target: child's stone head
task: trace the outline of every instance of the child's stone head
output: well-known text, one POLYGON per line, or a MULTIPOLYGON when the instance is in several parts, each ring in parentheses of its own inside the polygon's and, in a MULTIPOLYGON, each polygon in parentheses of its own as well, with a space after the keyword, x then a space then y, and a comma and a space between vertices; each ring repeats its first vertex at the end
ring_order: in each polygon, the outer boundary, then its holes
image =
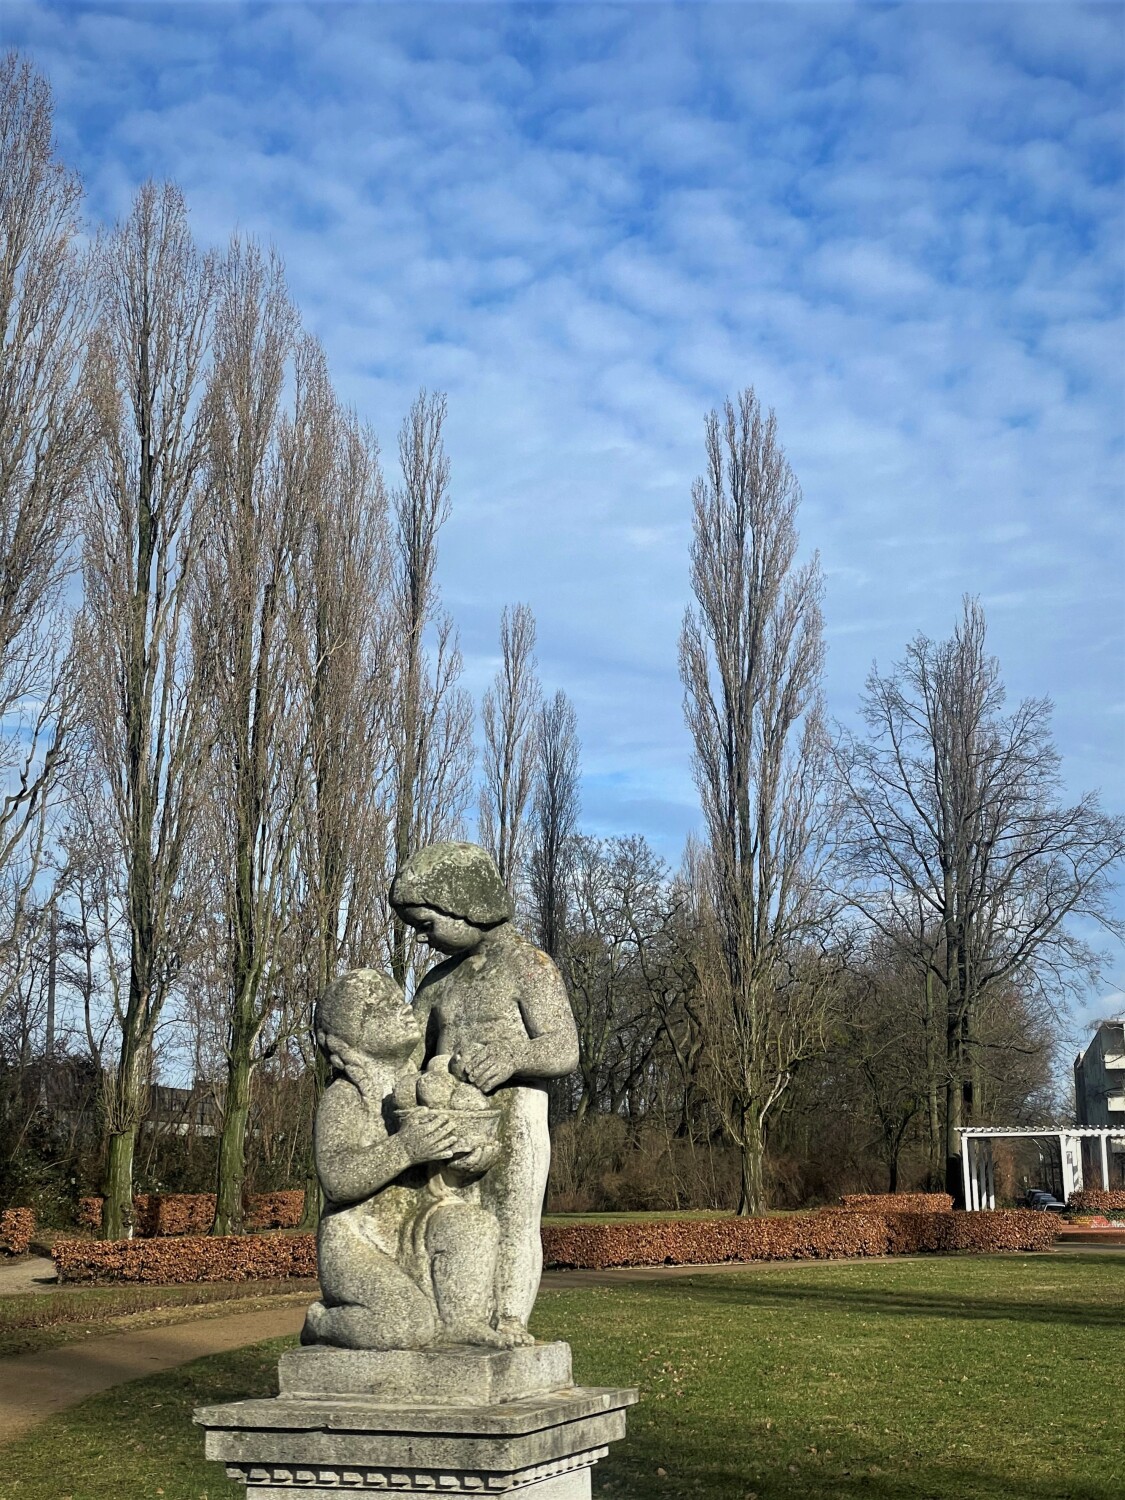
POLYGON ((408 1056, 421 1039, 421 1032, 401 989, 389 976, 372 969, 357 969, 344 974, 327 986, 316 1004, 314 1024, 318 1044, 327 1051, 329 1038, 335 1038, 377 1059, 392 1060, 408 1056))
POLYGON ((491 855, 479 845, 448 841, 425 847, 409 858, 396 875, 390 893, 390 902, 402 919, 418 930, 429 945, 449 954, 474 947, 488 929, 512 919, 514 906, 491 855))

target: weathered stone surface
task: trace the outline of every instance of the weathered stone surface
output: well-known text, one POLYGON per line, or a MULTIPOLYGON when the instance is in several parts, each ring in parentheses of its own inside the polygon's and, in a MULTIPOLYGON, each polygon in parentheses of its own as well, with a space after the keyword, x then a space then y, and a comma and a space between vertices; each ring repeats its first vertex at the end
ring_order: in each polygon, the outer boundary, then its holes
POLYGON ((334 1071, 314 1122, 316 1166, 327 1204, 317 1241, 322 1298, 310 1307, 301 1342, 360 1350, 424 1349, 461 1344, 504 1349, 534 1343, 527 1326, 542 1270, 539 1218, 550 1164, 545 1079, 570 1072, 577 1063, 577 1035, 562 981, 552 961, 511 928, 512 903, 489 854, 477 846, 450 842, 420 850, 397 874, 391 894, 397 912, 447 959, 425 976, 411 1014, 393 981, 374 970, 355 970, 330 984, 318 1001, 315 1034, 334 1071))
MULTIPOLYGON (((450 1073, 481 1090, 501 1112, 499 1153, 474 1182, 458 1180, 456 1159, 440 1173, 451 1195, 477 1204, 497 1219, 498 1243, 494 1283, 496 1328, 515 1342, 528 1341, 527 1321, 536 1297, 541 1271, 539 1220, 550 1162, 545 1079, 568 1074, 577 1064, 577 1038, 571 1009, 559 974, 549 957, 519 935, 507 920, 485 928, 472 924, 445 872, 457 862, 450 855, 429 865, 420 852, 409 883, 410 902, 403 902, 398 879, 391 895, 399 911, 447 960, 427 973, 415 996, 414 1013, 425 1032, 427 1058, 449 1058, 450 1073)), ((477 867, 492 862, 483 849, 456 858, 477 867)), ((461 851, 474 846, 436 846, 461 851)))
POLYGON ((484 1350, 475 1347, 449 1348, 438 1351, 366 1351, 311 1346, 283 1354, 278 1365, 281 1396, 310 1395, 365 1395, 387 1406, 402 1404, 436 1406, 490 1405, 540 1393, 560 1391, 572 1386, 570 1347, 562 1341, 506 1350, 484 1350))
POLYGON ((480 846, 463 842, 445 842, 424 847, 411 856, 394 877, 389 898, 396 909, 413 906, 427 907, 482 928, 511 920, 514 914, 513 902, 490 855, 480 846))
POLYGON ((300 1487, 307 1492, 340 1490, 486 1494, 543 1485, 544 1497, 557 1494, 545 1487, 565 1477, 567 1485, 556 1487, 558 1497, 587 1493, 569 1478, 588 1470, 605 1452, 609 1443, 625 1435, 625 1410, 636 1398, 635 1391, 573 1387, 565 1391, 484 1406, 436 1407, 393 1407, 354 1398, 280 1397, 271 1400, 239 1402, 195 1412, 195 1421, 207 1429, 206 1456, 226 1463, 228 1475, 246 1483, 250 1494, 261 1499, 264 1488, 300 1487))

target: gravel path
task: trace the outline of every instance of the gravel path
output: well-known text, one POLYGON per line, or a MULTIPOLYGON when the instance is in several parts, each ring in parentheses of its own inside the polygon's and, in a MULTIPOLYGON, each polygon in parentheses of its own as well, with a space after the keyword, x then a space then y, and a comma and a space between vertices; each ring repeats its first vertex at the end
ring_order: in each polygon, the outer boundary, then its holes
POLYGON ((27 1256, 11 1261, 0 1261, 0 1296, 24 1294, 31 1292, 49 1292, 57 1284, 55 1266, 51 1259, 41 1256, 27 1256))
POLYGON ((305 1300, 298 1304, 248 1313, 229 1312, 180 1323, 101 1336, 55 1348, 0 1359, 0 1444, 15 1440, 40 1421, 110 1387, 179 1366, 202 1356, 226 1351, 260 1341, 299 1332, 304 1316, 305 1300))

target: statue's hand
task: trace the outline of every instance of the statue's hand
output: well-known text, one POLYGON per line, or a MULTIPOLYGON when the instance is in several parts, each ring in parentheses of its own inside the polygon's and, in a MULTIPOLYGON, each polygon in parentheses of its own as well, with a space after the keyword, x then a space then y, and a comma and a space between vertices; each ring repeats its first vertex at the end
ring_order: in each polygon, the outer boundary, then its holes
POLYGON ((359 1090, 365 1102, 378 1104, 380 1092, 374 1070, 373 1058, 341 1038, 330 1034, 324 1039, 324 1048, 333 1067, 349 1079, 359 1090))
POLYGON ((406 1119, 396 1134, 406 1150, 412 1164, 448 1159, 456 1154, 457 1140, 453 1126, 442 1118, 423 1115, 416 1115, 406 1119))
POLYGON ((485 1093, 490 1093, 507 1081, 518 1071, 520 1061, 513 1049, 492 1044, 470 1043, 461 1051, 454 1054, 450 1063, 450 1071, 459 1079, 474 1085, 485 1093))

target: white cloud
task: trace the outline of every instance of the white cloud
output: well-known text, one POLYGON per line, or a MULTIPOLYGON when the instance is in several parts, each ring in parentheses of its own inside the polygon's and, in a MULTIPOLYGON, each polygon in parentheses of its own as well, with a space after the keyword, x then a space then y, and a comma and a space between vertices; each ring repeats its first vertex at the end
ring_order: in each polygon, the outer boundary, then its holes
POLYGON ((670 854, 696 816, 675 665, 676 634, 686 597, 690 482, 701 466, 703 413, 745 383, 777 408, 782 436, 804 488, 803 534, 826 568, 830 707, 849 716, 872 658, 889 664, 915 632, 948 634, 965 591, 989 600, 992 641, 1014 693, 1052 693, 1064 769, 1074 789, 1099 781, 1113 806, 1125 807, 1120 765, 1122 510, 1122 35, 1117 15, 1097 6, 370 6, 36 6, 8 0, 5 32, 48 72, 57 91, 59 143, 85 174, 94 215, 118 215, 145 174, 180 179, 201 238, 221 244, 236 225, 278 245, 307 322, 324 340, 341 389, 377 426, 389 455, 400 416, 420 383, 449 389, 455 508, 440 563, 475 683, 488 679, 501 604, 522 597, 537 611, 544 677, 576 698, 599 829, 649 827, 670 854))

